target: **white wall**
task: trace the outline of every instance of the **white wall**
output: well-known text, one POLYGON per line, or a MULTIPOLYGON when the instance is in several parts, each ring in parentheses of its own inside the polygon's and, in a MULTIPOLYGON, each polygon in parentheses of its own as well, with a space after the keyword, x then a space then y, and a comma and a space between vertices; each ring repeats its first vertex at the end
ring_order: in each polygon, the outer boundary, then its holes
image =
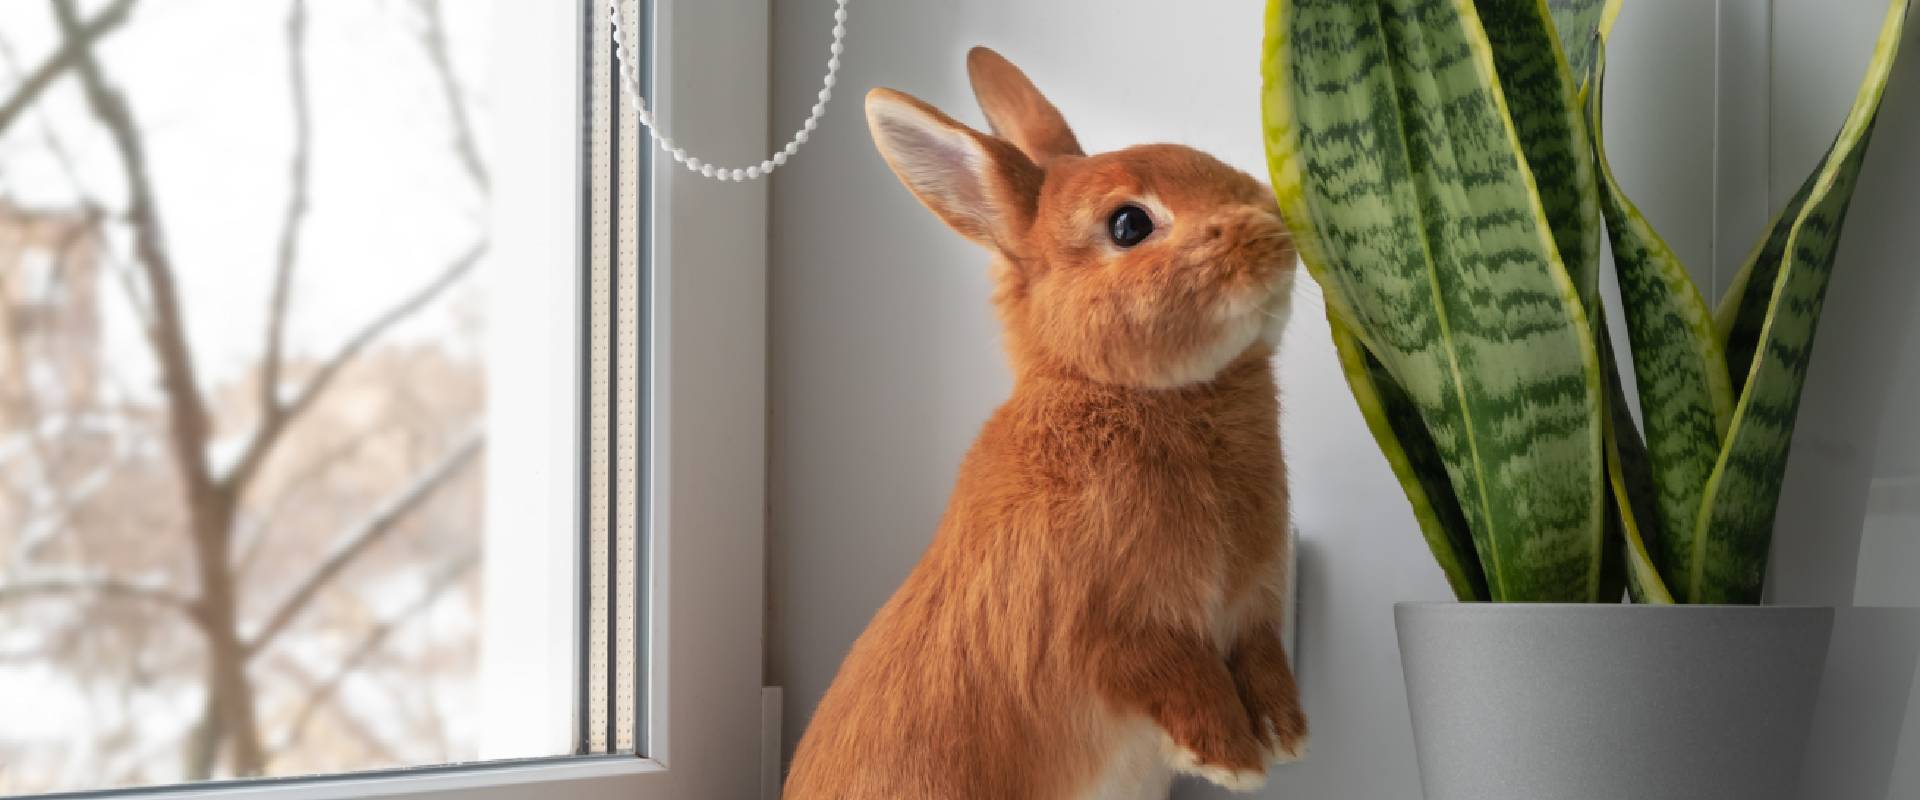
MULTIPOLYGON (((854 4, 844 69, 833 107, 809 146, 773 181, 770 237, 770 482, 768 682, 785 686, 785 737, 789 753, 848 646, 921 553, 943 508, 955 467, 977 428, 1010 388, 987 299, 986 255, 947 231, 902 189, 872 150, 859 104, 872 85, 899 87, 980 125, 964 76, 963 55, 971 44, 990 44, 1022 66, 1062 109, 1091 151, 1161 140, 1195 145, 1262 178, 1258 64, 1264 1, 1238 0, 1172 3, 1149 0, 878 0, 854 4)), ((1316 733, 1311 758, 1276 771, 1265 797, 1409 798, 1419 796, 1390 607, 1397 600, 1443 599, 1449 595, 1339 376, 1315 299, 1305 296, 1280 359, 1285 435, 1303 544, 1298 669, 1316 733)), ((1799 87, 1768 107, 1766 85, 1716 79, 1716 65, 1765 58, 1765 52, 1715 48, 1716 31, 1766 36, 1742 18, 1719 19, 1714 3, 1629 0, 1610 61, 1608 138, 1619 177, 1707 286, 1717 265, 1737 261, 1763 222, 1738 215, 1768 205, 1752 197, 1750 171, 1715 170, 1715 128, 1773 130, 1778 148, 1747 142, 1748 161, 1806 171, 1797 124, 1822 138, 1834 131, 1865 59, 1847 48, 1869 39, 1879 2, 1796 0, 1819 33, 1805 55, 1826 54, 1821 79, 1845 92, 1793 117, 1799 87)), ((1881 295, 1866 274, 1920 267, 1892 258, 1895 236, 1914 237, 1920 226, 1897 224, 1898 212, 1912 208, 1915 158, 1906 157, 1906 174, 1870 178, 1850 226, 1847 254, 1885 253, 1849 264, 1833 291, 1835 309, 1876 299, 1890 309, 1910 307, 1914 291, 1881 295)), ((773 138, 781 141, 812 104, 828 38, 829 0, 774 0, 773 138)), ((1876 143, 1874 166, 1888 172, 1914 125, 1919 55, 1900 70, 1907 85, 1876 143)), ((1870 461, 1880 412, 1877 399, 1830 434, 1870 461)), ((1821 337, 1822 353, 1870 336, 1836 309, 1821 337)), ((1798 500, 1804 530, 1826 532, 1844 513, 1798 500)), ((1895 360, 1885 348, 1850 366, 1859 372, 1895 360)), ((1810 410, 1847 390, 1820 387, 1807 400, 1810 410)), ((1892 325, 1905 319, 1889 309, 1858 323, 1892 325)), ((1797 470, 1789 489, 1799 499, 1812 483, 1797 470)), ((1823 441, 1795 452, 1827 452, 1823 441)), ((1191 786, 1181 796, 1214 796, 1191 786)))

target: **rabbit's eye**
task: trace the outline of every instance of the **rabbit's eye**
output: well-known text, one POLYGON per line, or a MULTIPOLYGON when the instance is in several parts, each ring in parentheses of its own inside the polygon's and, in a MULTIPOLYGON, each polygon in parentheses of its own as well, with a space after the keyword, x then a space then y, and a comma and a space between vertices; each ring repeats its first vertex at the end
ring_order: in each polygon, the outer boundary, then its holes
POLYGON ((1138 205, 1126 204, 1114 211, 1109 221, 1109 234, 1114 243, 1123 248, 1130 248, 1145 240, 1153 232, 1153 225, 1150 215, 1138 205))

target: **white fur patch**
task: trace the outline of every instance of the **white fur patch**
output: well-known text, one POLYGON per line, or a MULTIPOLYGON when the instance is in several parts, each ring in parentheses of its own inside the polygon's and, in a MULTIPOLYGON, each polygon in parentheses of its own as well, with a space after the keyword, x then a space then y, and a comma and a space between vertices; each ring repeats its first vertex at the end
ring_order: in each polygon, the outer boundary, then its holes
POLYGON ((1109 755, 1095 779, 1074 796, 1081 800, 1166 800, 1170 791, 1172 772, 1162 751, 1164 735, 1154 723, 1144 717, 1132 716, 1124 721, 1114 723, 1109 746, 1109 755))
POLYGON ((1263 770, 1235 770, 1220 766, 1201 763, 1197 755, 1190 750, 1179 745, 1163 733, 1162 747, 1168 763, 1174 771, 1200 777, 1231 791, 1240 792, 1253 792, 1263 787, 1267 776, 1263 770))
POLYGON ((1162 385, 1179 386, 1211 380, 1225 367, 1255 343, 1263 330, 1265 317, 1258 314, 1244 314, 1222 323, 1222 333, 1213 343, 1191 355, 1185 360, 1170 367, 1161 377, 1162 385))
POLYGON ((1260 336, 1262 341, 1277 347, 1280 343, 1285 329, 1291 318, 1295 285, 1294 277, 1298 267, 1282 272, 1265 307, 1260 310, 1264 321, 1260 336))
POLYGON ((1265 293, 1226 300, 1213 311, 1221 326, 1221 335, 1209 346, 1200 350, 1167 371, 1161 378, 1163 385, 1177 386, 1210 380, 1229 364, 1257 342, 1277 346, 1290 319, 1295 269, 1288 269, 1277 274, 1265 293))

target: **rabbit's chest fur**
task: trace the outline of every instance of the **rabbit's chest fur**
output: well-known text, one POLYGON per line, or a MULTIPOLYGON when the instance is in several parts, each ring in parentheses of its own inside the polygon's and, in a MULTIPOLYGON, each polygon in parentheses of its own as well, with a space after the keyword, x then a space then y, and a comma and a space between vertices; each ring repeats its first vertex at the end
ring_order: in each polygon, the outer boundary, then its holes
POLYGON ((1147 394, 1089 387, 1022 386, 988 424, 966 459, 941 527, 926 555, 856 643, 819 707, 803 749, 868 753, 862 764, 808 765, 794 780, 823 796, 1023 797, 1164 797, 1169 778, 1167 738, 1151 720, 1112 709, 1087 682, 1093 659, 1129 656, 1125 648, 1101 655, 1088 650, 1096 631, 1174 628, 1206 639, 1224 656, 1245 625, 1278 597, 1276 581, 1285 571, 1286 500, 1277 426, 1278 402, 1268 363, 1263 356, 1235 365, 1211 385, 1147 394))
POLYGON ((1250 612, 1278 599, 1275 582, 1285 574, 1286 491, 1279 439, 1277 392, 1265 359, 1248 358, 1206 385, 1162 392, 1130 392, 1044 400, 1069 406, 1041 411, 1022 430, 1008 435, 1035 476, 1028 499, 1044 516, 1030 526, 1013 523, 986 536, 1041 537, 1053 557, 1044 581, 1080 592, 1066 600, 1074 616, 1114 615, 1112 622, 1151 621, 1203 633, 1224 653, 1250 612))
MULTIPOLYGON (((1085 430, 1052 428, 1041 438, 1058 437, 1052 444, 1028 448, 1028 457, 1052 467, 1039 469, 1062 487, 1071 487, 1048 520, 1046 534, 1059 548, 1052 575, 1039 579, 1081 593, 1061 600, 1063 615, 1050 624, 1125 625, 1128 620, 1191 630, 1205 637, 1224 658, 1249 624, 1277 618, 1288 564, 1285 476, 1279 441, 1277 393, 1264 359, 1235 365, 1210 386, 1108 406, 1092 398, 1085 430)), ((1092 711, 1099 765, 1072 796, 1092 798, 1164 798, 1172 775, 1173 745, 1158 727, 1138 714, 1118 712, 1096 702, 1092 711)))

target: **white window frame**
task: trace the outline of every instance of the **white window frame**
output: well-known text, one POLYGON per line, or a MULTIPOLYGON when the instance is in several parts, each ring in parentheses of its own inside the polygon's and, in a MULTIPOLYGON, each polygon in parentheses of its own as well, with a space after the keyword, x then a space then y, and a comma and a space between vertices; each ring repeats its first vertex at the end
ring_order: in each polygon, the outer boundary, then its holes
MULTIPOLYGON (((83 797, 231 800, 315 800, 346 797, 484 800, 646 800, 754 797, 760 790, 766 438, 766 184, 708 182, 676 166, 649 143, 651 174, 650 378, 647 578, 645 752, 640 755, 573 756, 286 779, 197 784, 76 794, 83 797)), ((509 711, 551 743, 553 730, 578 730, 577 593, 573 582, 580 536, 573 535, 579 475, 527 473, 527 464, 575 463, 581 404, 552 386, 582 386, 578 306, 583 206, 580 6, 566 0, 495 0, 496 41, 515 41, 512 57, 500 59, 491 84, 494 145, 504 158, 495 171, 495 251, 501 264, 549 264, 552 271, 501 268, 489 290, 514 313, 491 316, 495 336, 511 330, 518 345, 499 348, 490 384, 490 416, 509 423, 490 430, 489 482, 525 481, 508 500, 488 498, 489 527, 511 531, 553 528, 553 537, 489 537, 489 585, 535 569, 548 589, 522 598, 517 613, 489 616, 486 633, 526 650, 524 692, 509 711)), ((652 0, 654 23, 628 27, 650 33, 655 109, 689 148, 732 162, 758 160, 767 149, 769 0, 652 0)))

